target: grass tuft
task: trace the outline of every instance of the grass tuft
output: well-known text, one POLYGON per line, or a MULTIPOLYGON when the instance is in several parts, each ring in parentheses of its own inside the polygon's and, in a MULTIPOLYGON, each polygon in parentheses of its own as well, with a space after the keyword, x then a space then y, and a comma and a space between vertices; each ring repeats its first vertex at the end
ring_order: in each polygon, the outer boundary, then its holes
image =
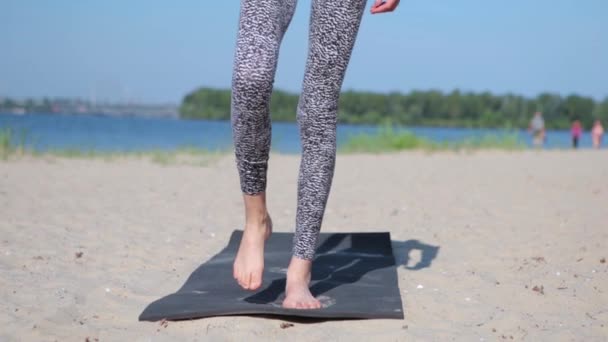
POLYGON ((526 147, 525 143, 519 140, 516 132, 497 135, 489 135, 477 138, 471 138, 456 142, 451 143, 434 141, 418 136, 411 132, 407 131, 398 131, 391 125, 385 125, 375 134, 361 134, 353 136, 341 147, 341 151, 349 153, 356 152, 375 153, 390 152, 406 150, 424 150, 428 151, 441 150, 468 150, 489 149, 512 150, 522 149, 526 147))
POLYGON ((26 153, 26 149, 25 145, 26 135, 24 131, 21 131, 18 135, 14 130, 10 128, 2 128, 0 131, 0 159, 5 160, 14 155, 22 155, 26 153))
POLYGON ((391 125, 385 125, 375 134, 361 134, 351 137, 341 149, 344 152, 370 152, 374 153, 416 149, 432 149, 436 144, 427 139, 419 137, 412 133, 407 131, 401 132, 397 132, 391 125))
POLYGON ((223 150, 212 151, 195 147, 186 146, 171 150, 126 151, 102 151, 91 149, 74 148, 54 149, 42 151, 26 147, 25 142, 25 134, 16 135, 14 131, 10 128, 2 128, 0 131, 0 160, 6 160, 12 157, 17 157, 27 155, 38 157, 52 157, 72 159, 99 159, 107 161, 112 161, 117 159, 132 158, 144 159, 164 166, 171 165, 207 166, 212 162, 228 152, 223 150))

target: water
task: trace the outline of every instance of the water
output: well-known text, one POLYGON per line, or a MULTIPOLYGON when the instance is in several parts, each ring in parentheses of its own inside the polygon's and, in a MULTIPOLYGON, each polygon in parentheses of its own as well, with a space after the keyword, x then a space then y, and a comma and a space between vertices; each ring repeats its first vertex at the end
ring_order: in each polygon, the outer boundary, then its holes
MULTIPOLYGON (((189 146, 212 150, 230 150, 232 146, 230 121, 185 120, 170 118, 118 117, 95 115, 39 114, 12 115, 0 113, 0 130, 9 127, 18 133, 25 132, 27 146, 40 151, 51 149, 77 148, 104 151, 132 151, 156 149, 166 150, 189 146)), ((414 134, 436 141, 458 142, 468 138, 505 134, 503 130, 487 129, 408 127, 414 134)), ((300 149, 299 136, 296 123, 274 123, 272 130, 272 151, 286 153, 298 153, 300 149)), ((338 147, 351 136, 361 133, 375 133, 379 127, 368 125, 351 125, 341 124, 338 128, 338 147)), ((546 148, 570 148, 570 135, 568 131, 548 131, 546 148)), ((526 131, 518 131, 519 140, 530 145, 530 136, 526 131)), ((580 147, 591 147, 591 139, 587 132, 581 140, 580 147)))

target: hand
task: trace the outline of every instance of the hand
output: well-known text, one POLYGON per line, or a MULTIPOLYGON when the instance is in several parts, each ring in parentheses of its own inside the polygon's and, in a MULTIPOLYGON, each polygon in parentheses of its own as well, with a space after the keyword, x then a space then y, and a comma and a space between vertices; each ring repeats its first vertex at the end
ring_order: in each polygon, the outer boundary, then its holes
POLYGON ((371 8, 371 13, 374 14, 390 12, 394 11, 398 5, 400 0, 375 0, 374 3, 371 8))

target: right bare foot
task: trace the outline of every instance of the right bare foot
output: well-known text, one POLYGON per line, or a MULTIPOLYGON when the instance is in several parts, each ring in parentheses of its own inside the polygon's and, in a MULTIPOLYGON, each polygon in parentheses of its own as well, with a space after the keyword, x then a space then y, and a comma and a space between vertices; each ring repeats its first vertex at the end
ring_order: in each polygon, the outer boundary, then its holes
POLYGON ((319 300, 318 300, 310 293, 309 285, 311 278, 312 261, 300 259, 296 257, 292 257, 287 273, 286 290, 286 297, 282 304, 283 307, 293 309, 320 309, 322 306, 319 300))
POLYGON ((262 285, 262 277, 264 266, 264 246, 265 242, 272 233, 272 221, 269 215, 267 215, 257 223, 247 223, 244 231, 233 267, 233 276, 242 288, 248 290, 256 290, 262 285))

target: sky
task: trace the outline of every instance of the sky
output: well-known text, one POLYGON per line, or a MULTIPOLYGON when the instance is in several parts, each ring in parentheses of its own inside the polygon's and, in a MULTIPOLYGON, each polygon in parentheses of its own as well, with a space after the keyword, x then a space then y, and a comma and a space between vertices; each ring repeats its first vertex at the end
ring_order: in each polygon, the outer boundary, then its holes
MULTIPOLYGON (((608 97, 608 0, 402 0, 394 14, 371 15, 366 11, 342 89, 381 92, 437 89, 446 92, 458 88, 464 91, 506 93, 534 96, 542 92, 565 94, 575 93, 599 99, 608 97)), ((186 94, 201 86, 225 88, 230 87, 240 0, 178 0, 174 1, 146 0, 0 0, 0 96, 19 97, 77 97, 99 101, 162 103, 179 103, 186 94)), ((310 0, 299 0, 295 15, 283 41, 274 87, 296 93, 300 90, 306 58, 310 0)))

